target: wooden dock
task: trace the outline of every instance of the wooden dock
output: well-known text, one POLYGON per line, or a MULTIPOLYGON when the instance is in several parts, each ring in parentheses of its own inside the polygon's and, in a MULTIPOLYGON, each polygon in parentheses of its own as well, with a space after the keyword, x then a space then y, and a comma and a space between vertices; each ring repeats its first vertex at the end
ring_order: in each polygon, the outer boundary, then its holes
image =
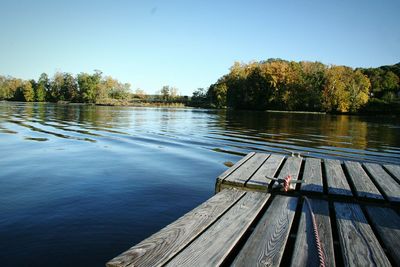
POLYGON ((326 266, 400 266, 400 166, 325 159, 290 157, 274 154, 250 153, 217 178, 215 195, 204 203, 166 227, 108 262, 107 266, 262 266, 320 266, 321 261, 326 266), (264 176, 283 179, 288 176, 306 182, 290 185, 291 190, 285 192, 278 186, 276 181, 268 179, 264 176))

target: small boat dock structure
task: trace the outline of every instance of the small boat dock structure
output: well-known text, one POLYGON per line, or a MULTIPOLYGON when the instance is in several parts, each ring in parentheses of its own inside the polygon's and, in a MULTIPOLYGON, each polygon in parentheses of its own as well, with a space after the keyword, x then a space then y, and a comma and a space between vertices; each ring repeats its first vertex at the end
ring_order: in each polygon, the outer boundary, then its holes
POLYGON ((306 158, 251 152, 217 178, 215 195, 199 206, 164 228, 107 263, 107 266, 278 266, 400 266, 400 166, 327 159, 306 158), (289 177, 303 182, 288 183, 289 190, 284 191, 277 181, 289 177))

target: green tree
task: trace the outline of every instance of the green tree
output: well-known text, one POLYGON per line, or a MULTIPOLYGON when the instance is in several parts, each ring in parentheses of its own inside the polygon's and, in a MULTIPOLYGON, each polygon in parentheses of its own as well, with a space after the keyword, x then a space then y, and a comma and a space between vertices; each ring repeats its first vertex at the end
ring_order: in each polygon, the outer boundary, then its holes
POLYGON ((48 96, 50 101, 55 102, 59 101, 60 99, 61 101, 65 100, 64 97, 63 87, 64 85, 64 77, 63 73, 59 72, 56 72, 53 76, 53 77, 50 81, 49 89, 49 93, 48 96))
POLYGON ((391 71, 388 71, 383 75, 382 80, 382 87, 384 91, 397 91, 399 88, 399 78, 396 74, 391 71))
POLYGON ((218 83, 218 82, 215 84, 211 85, 207 93, 213 106, 216 108, 225 108, 227 105, 227 92, 228 88, 225 82, 218 83))
POLYGON ((192 96, 190 100, 190 105, 196 107, 205 107, 207 102, 207 93, 204 88, 198 88, 198 89, 194 91, 192 96))
POLYGON ((100 88, 101 78, 102 73, 101 72, 96 70, 94 74, 91 75, 86 73, 82 73, 78 74, 77 79, 80 91, 82 101, 84 102, 91 103, 96 103, 97 98, 98 96, 98 92, 100 88))
POLYGON ((13 98, 15 93, 16 87, 14 88, 12 85, 12 79, 14 79, 10 77, 0 76, 0 100, 9 100, 13 98))
POLYGON ((321 102, 322 100, 322 93, 324 88, 325 80, 325 74, 326 66, 319 62, 300 62, 300 70, 298 82, 298 85, 294 93, 296 104, 295 109, 300 110, 320 111, 322 108, 321 102))
POLYGON ((39 78, 37 83, 36 94, 35 92, 36 100, 40 102, 46 101, 51 99, 50 92, 50 81, 47 74, 46 73, 42 73, 39 78))
POLYGON ((63 80, 61 85, 60 88, 60 96, 59 96, 61 100, 70 101, 74 101, 78 100, 79 94, 78 89, 78 85, 75 78, 74 78, 72 74, 68 73, 63 73, 62 76, 63 80))
POLYGON ((35 93, 35 97, 36 101, 41 102, 47 101, 46 100, 46 91, 45 87, 42 83, 38 83, 36 87, 35 93))

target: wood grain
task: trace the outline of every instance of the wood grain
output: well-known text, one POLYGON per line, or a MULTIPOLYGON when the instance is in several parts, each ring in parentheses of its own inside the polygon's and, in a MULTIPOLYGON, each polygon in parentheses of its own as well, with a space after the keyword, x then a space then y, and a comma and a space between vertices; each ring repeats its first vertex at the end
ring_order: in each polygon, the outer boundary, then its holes
POLYGON ((189 243, 214 222, 241 198, 246 194, 242 191, 233 189, 226 189, 211 198, 207 201, 166 227, 115 258, 108 262, 106 266, 160 266, 176 254, 189 243))
POLYGON ((238 168, 245 162, 256 154, 255 152, 251 152, 246 155, 246 156, 242 158, 238 161, 231 167, 229 168, 220 175, 219 175, 217 179, 223 180, 224 179, 238 168))
MULTIPOLYGON (((319 266, 319 260, 315 237, 313 231, 313 225, 310 211, 306 203, 304 201, 298 230, 292 259, 291 266, 319 266)), ((333 243, 328 203, 327 201, 314 199, 309 199, 315 218, 325 258, 325 266, 335 266, 333 243)))
POLYGON ((400 202, 400 185, 385 171, 381 165, 373 163, 365 163, 363 164, 369 173, 376 182, 383 192, 390 202, 400 202))
POLYGON ((345 161, 345 166, 352 182, 356 190, 356 196, 363 198, 367 198, 378 199, 383 200, 384 198, 364 170, 359 162, 349 161, 345 161))
POLYGON ((220 175, 217 177, 216 181, 215 192, 217 193, 222 190, 221 189, 220 185, 226 177, 232 173, 237 169, 244 163, 249 159, 255 155, 255 152, 251 152, 246 155, 246 156, 242 158, 238 161, 231 167, 229 168, 220 175))
POLYGON ((306 181, 304 182, 306 183, 301 184, 301 188, 300 190, 304 192, 310 192, 323 193, 322 171, 321 163, 321 159, 311 158, 307 158, 305 161, 305 165, 302 180, 306 181))
POLYGON ((231 266, 279 266, 285 247, 293 220, 297 204, 297 198, 278 195, 275 197, 270 206, 243 247, 231 266))
POLYGON ((398 214, 393 210, 389 208, 371 206, 367 206, 366 209, 369 216, 374 226, 377 230, 380 237, 389 253, 395 262, 397 266, 400 266, 400 218, 398 214))
POLYGON ((245 183, 246 183, 269 156, 269 154, 260 153, 256 153, 256 154, 245 162, 237 169, 232 173, 225 178, 223 182, 224 184, 228 185, 239 186, 244 187, 245 183))
POLYGON ((267 159, 267 160, 258 170, 251 178, 246 184, 246 187, 256 189, 262 190, 266 190, 268 186, 271 181, 266 178, 266 176, 270 177, 274 177, 280 166, 285 157, 281 155, 273 154, 267 159))
POLYGON ((346 179, 345 175, 341 166, 340 161, 336 160, 326 159, 324 160, 325 166, 325 172, 327 181, 328 189, 328 193, 331 194, 339 195, 352 196, 352 193, 349 185, 346 179))
POLYGON ((239 201, 223 216, 186 248, 169 262, 168 261, 167 266, 216 266, 220 265, 248 228, 267 201, 270 195, 259 192, 247 192, 245 196, 239 201))
MULTIPOLYGON (((292 179, 294 180, 298 179, 299 174, 302 162, 302 158, 294 157, 288 157, 285 163, 284 164, 282 169, 279 174, 278 178, 284 179, 287 175, 291 175, 292 179)), ((289 189, 294 190, 296 186, 296 184, 290 184, 289 189)), ((277 188, 277 183, 273 183, 273 188, 277 188)))
POLYGON ((340 203, 336 202, 334 205, 341 249, 345 266, 391 266, 389 261, 384 252, 367 221, 359 205, 347 203, 340 203))
POLYGON ((400 166, 398 165, 393 165, 385 164, 384 167, 394 176, 398 183, 399 182, 400 184, 400 166))

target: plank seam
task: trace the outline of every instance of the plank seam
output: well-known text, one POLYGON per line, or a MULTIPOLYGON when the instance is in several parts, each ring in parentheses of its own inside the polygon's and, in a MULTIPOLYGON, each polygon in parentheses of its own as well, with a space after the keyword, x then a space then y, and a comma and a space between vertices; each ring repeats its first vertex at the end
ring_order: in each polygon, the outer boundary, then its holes
POLYGON ((328 187, 327 176, 326 172, 327 172, 326 168, 325 163, 322 159, 321 161, 321 165, 322 179, 323 190, 322 194, 326 196, 328 196, 328 187))
POLYGON ((376 187, 383 197, 385 201, 391 203, 391 202, 386 194, 378 182, 379 181, 376 181, 372 174, 371 174, 364 164, 361 164, 362 167, 367 174, 369 178, 376 187))
POLYGON ((354 197, 359 198, 366 198, 364 197, 360 197, 356 188, 355 183, 354 185, 352 178, 351 180, 350 174, 348 170, 346 165, 345 165, 343 161, 341 161, 341 167, 349 185, 351 191, 354 197))
POLYGON ((263 216, 270 206, 275 197, 274 195, 270 194, 269 198, 263 207, 255 218, 252 223, 233 248, 231 250, 228 254, 226 258, 224 260, 221 265, 222 267, 227 266, 231 266, 231 265, 235 259, 239 252, 244 246, 252 234, 263 216))
POLYGON ((381 165, 382 167, 386 172, 387 173, 394 179, 392 180, 394 180, 399 184, 400 184, 400 180, 388 169, 387 169, 385 165, 381 165))
POLYGON ((334 207, 334 203, 333 201, 328 199, 329 216, 331 224, 331 228, 333 243, 335 266, 344 266, 344 263, 342 251, 339 239, 339 232, 337 223, 336 219, 336 215, 334 207))
POLYGON ((258 166, 255 170, 244 183, 244 186, 242 187, 247 187, 247 184, 255 174, 265 163, 271 156, 273 154, 269 154, 267 158, 259 165, 261 166, 258 166))
POLYGON ((386 256, 389 260, 391 262, 392 266, 396 266, 396 264, 394 260, 388 251, 388 250, 385 245, 385 244, 380 236, 378 231, 373 224, 369 214, 364 206, 365 205, 360 205, 362 211, 372 231, 382 248, 386 256))
POLYGON ((204 233, 211 227, 219 220, 230 210, 248 193, 244 191, 244 192, 241 197, 240 197, 234 202, 217 217, 216 217, 214 221, 208 225, 205 229, 192 238, 193 239, 184 246, 165 262, 161 263, 161 266, 165 266, 166 265, 170 262, 180 253, 193 243, 196 239, 204 233))
MULTIPOLYGON (((302 160, 300 167, 299 173, 297 179, 299 180, 303 180, 304 178, 305 161, 305 160, 303 157, 302 160)), ((300 188, 302 184, 300 183, 298 183, 295 188, 295 191, 300 191, 300 188)))
MULTIPOLYGON (((280 174, 282 170, 285 165, 288 158, 288 157, 285 156, 280 165, 276 171, 274 177, 279 177, 280 174)), ((268 193, 269 192, 273 191, 270 189, 272 189, 275 182, 273 181, 271 181, 268 186, 267 189, 268 193)))
POLYGON ((298 199, 294 217, 292 223, 291 228, 289 232, 289 236, 287 240, 280 264, 281 267, 289 266, 291 265, 292 257, 294 252, 295 244, 301 217, 304 199, 302 197, 298 197, 298 199))

